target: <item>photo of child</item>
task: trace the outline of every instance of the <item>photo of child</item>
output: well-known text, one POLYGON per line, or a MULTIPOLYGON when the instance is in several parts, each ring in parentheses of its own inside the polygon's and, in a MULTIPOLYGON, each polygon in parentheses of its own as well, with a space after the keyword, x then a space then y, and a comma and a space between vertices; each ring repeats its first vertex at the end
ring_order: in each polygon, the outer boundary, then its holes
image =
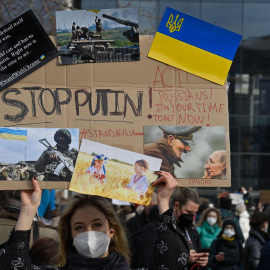
POLYGON ((100 155, 96 155, 94 156, 90 167, 88 169, 87 167, 86 173, 88 173, 96 180, 101 184, 106 184, 106 176, 105 165, 103 164, 107 163, 108 160, 109 159, 102 154, 100 155))
POLYGON ((73 174, 69 188, 72 191, 81 193, 101 196, 105 197, 143 205, 149 205, 155 188, 150 184, 157 179, 157 174, 154 173, 160 170, 161 160, 156 158, 104 144, 93 141, 82 139, 80 149, 73 174))
POLYGON ((135 163, 135 168, 134 166, 135 173, 131 178, 129 184, 125 187, 131 189, 137 193, 138 194, 138 198, 146 193, 148 189, 149 182, 145 173, 149 168, 149 164, 146 160, 142 159, 141 160, 137 160, 135 163))

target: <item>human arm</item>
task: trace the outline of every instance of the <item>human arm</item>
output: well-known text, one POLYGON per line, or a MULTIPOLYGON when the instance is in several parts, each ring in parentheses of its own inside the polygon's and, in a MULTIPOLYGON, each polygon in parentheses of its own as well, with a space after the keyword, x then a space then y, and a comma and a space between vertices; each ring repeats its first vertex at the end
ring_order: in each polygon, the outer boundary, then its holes
POLYGON ((159 214, 161 215, 169 209, 169 201, 171 196, 175 189, 178 185, 178 183, 175 179, 170 173, 162 171, 156 173, 160 176, 155 182, 152 183, 153 186, 157 186, 157 202, 159 210, 159 214))
POLYGON ((21 209, 20 213, 15 229, 15 231, 23 231, 30 230, 31 228, 33 219, 35 215, 40 204, 41 198, 41 194, 42 194, 41 190, 37 181, 33 178, 32 180, 33 190, 22 190, 21 193, 21 209))
POLYGON ((34 166, 36 171, 39 172, 43 172, 45 170, 46 166, 47 165, 49 160, 52 159, 56 159, 57 157, 57 156, 56 152, 52 150, 52 151, 45 150, 42 154, 37 161, 36 161, 34 166))
MULTIPOLYGON (((25 190, 21 191, 21 209, 19 218, 16 227, 11 232, 8 241, 0 246, 0 269, 10 270, 19 269, 26 269, 33 270, 38 268, 35 266, 31 265, 31 261, 28 255, 32 221, 35 214, 39 205, 41 197, 41 191, 39 185, 37 181, 33 179, 32 182, 33 186, 33 190, 25 190)), ((40 266, 39 270, 52 269, 58 270, 55 266, 55 268, 44 266, 45 267, 40 266)))

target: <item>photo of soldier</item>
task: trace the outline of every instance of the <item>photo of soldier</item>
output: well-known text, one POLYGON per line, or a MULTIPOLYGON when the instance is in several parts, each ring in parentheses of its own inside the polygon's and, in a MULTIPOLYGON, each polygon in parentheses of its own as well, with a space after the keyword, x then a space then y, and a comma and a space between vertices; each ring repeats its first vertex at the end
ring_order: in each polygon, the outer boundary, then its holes
POLYGON ((78 152, 75 148, 69 149, 69 144, 70 146, 72 140, 71 133, 66 129, 60 129, 55 132, 54 140, 56 144, 53 148, 46 139, 38 140, 48 148, 45 150, 36 162, 34 166, 36 171, 39 173, 44 173, 44 181, 70 181, 72 176, 77 157, 78 152))
POLYGON ((105 31, 102 25, 101 20, 101 19, 96 16, 95 20, 96 26, 96 34, 101 35, 102 31, 105 31))
MULTIPOLYGON (((209 153, 213 153, 218 149, 226 149, 226 130, 225 126, 214 126, 210 127, 192 126, 144 126, 144 154, 162 159, 161 170, 171 173, 175 178, 211 178, 213 177, 204 177, 206 168, 209 172, 206 162, 209 158, 209 153)), ((222 179, 226 176, 222 174, 218 174, 213 178, 218 179, 222 179)), ((226 150, 224 150, 223 157, 225 154, 225 161, 226 159, 226 150)), ((223 170, 225 173, 226 165, 223 170)))
POLYGON ((9 180, 20 181, 20 165, 12 164, 8 165, 7 165, 1 168, 0 172, 1 174, 1 180, 9 180))
POLYGON ((195 144, 193 140, 193 133, 198 132, 202 127, 172 126, 174 127, 168 126, 158 126, 163 132, 163 136, 157 142, 153 143, 145 144, 144 147, 144 154, 162 159, 161 170, 171 173, 175 177, 174 169, 174 165, 181 167, 180 162, 184 162, 182 158, 182 154, 185 153, 191 152, 190 144, 195 144))

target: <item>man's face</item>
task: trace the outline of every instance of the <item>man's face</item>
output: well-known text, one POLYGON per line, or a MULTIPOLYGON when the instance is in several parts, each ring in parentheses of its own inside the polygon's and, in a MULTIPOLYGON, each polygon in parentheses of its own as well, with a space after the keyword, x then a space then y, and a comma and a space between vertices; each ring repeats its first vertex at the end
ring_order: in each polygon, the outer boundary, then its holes
POLYGON ((196 203, 190 200, 188 200, 186 204, 187 205, 180 206, 178 202, 176 202, 176 203, 178 210, 177 208, 176 212, 178 218, 181 214, 193 214, 195 217, 195 215, 197 212, 199 208, 199 204, 196 203))
POLYGON ((216 152, 209 156, 209 160, 207 164, 204 166, 207 170, 210 176, 217 177, 222 175, 226 167, 227 166, 223 165, 225 164, 220 162, 221 157, 221 153, 217 152, 216 152))
POLYGON ((181 156, 183 152, 186 153, 191 151, 191 149, 188 143, 186 143, 178 139, 175 139, 173 136, 169 136, 169 144, 172 148, 173 151, 175 155, 178 159, 181 159, 181 156))

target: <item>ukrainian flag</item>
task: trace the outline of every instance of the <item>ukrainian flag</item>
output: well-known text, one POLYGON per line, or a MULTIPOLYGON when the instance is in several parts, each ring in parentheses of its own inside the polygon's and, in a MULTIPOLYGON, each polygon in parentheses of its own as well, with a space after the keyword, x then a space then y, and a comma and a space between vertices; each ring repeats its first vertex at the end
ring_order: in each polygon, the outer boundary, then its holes
POLYGON ((167 7, 154 39, 150 50, 148 56, 162 62, 209 80, 221 85, 224 85, 227 76, 235 54, 241 40, 242 36, 227 30, 201 20, 171 8, 167 7))
POLYGON ((26 141, 27 139, 27 130, 16 130, 5 128, 0 128, 0 138, 2 139, 15 140, 19 140, 26 141))

